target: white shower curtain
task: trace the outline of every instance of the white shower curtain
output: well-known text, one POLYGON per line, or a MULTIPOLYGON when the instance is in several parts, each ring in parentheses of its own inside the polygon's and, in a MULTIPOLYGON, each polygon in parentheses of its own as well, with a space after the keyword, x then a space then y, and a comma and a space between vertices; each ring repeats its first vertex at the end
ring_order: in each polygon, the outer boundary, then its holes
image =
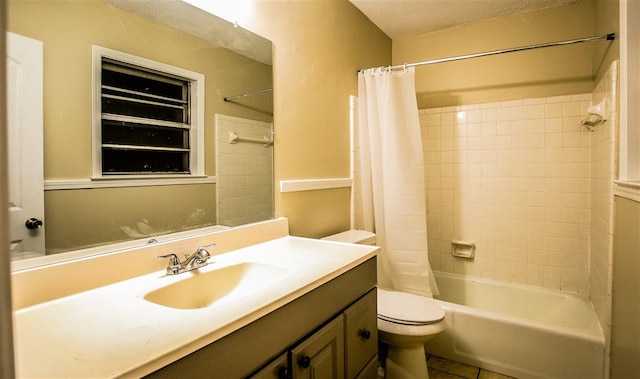
POLYGON ((428 260, 425 196, 424 162, 415 87, 415 72, 413 68, 395 71, 379 67, 358 73, 358 128, 362 209, 364 221, 363 229, 376 232, 378 244, 382 250, 379 256, 378 280, 379 286, 426 296, 438 293, 428 260))

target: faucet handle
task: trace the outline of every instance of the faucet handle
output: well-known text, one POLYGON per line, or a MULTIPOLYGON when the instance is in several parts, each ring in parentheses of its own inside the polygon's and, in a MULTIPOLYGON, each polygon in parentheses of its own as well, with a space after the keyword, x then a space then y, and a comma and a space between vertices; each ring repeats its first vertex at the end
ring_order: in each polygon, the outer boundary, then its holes
POLYGON ((168 274, 174 274, 178 273, 179 269, 180 269, 181 265, 180 259, 176 256, 178 255, 172 253, 172 254, 158 256, 156 257, 160 259, 163 258, 169 258, 170 260, 169 264, 166 270, 168 274))
POLYGON ((207 248, 211 248, 216 246, 216 243, 211 243, 211 244, 198 247, 197 252, 200 252, 204 251, 208 253, 209 252, 205 249, 207 248))
POLYGON ((205 261, 211 257, 210 253, 205 249, 214 247, 217 244, 213 243, 211 244, 202 246, 198 247, 198 248, 195 253, 201 261, 205 261))
POLYGON ((180 261, 176 254, 170 253, 172 254, 170 254, 158 256, 156 257, 160 259, 165 258, 169 258, 170 260, 170 264, 175 265, 179 265, 180 263, 180 261))
POLYGON ((217 244, 213 243, 211 244, 198 247, 195 253, 194 254, 196 261, 198 265, 205 265, 207 261, 211 257, 210 253, 205 249, 208 248, 213 247, 217 244))

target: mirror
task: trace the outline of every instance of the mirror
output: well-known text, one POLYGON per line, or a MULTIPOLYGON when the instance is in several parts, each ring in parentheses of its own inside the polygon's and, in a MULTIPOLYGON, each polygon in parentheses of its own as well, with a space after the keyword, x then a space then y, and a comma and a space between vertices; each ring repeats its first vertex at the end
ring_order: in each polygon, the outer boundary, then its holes
MULTIPOLYGON (((43 42, 44 227, 46 258, 80 255, 106 251, 190 233, 220 229, 274 218, 273 151, 272 42, 179 0, 56 0, 52 1, 8 0, 8 31, 43 42), (204 75, 204 169, 201 175, 175 175, 171 176, 139 175, 128 179, 96 178, 92 157, 96 155, 92 133, 93 111, 92 45, 121 52, 204 75)), ((24 251, 15 243, 13 257, 41 259, 42 252, 24 251)))

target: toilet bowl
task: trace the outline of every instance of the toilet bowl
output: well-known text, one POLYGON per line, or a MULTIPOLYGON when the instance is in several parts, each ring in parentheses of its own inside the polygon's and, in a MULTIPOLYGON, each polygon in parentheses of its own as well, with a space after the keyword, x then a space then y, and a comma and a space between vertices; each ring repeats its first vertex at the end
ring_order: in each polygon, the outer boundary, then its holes
MULTIPOLYGON (((428 378, 428 374, 424 347, 424 343, 445 329, 445 312, 437 303, 427 297, 409 293, 378 288, 377 292, 378 300, 377 324, 379 340, 388 346, 387 355, 385 361, 385 378, 390 379, 423 379, 428 378)), ((356 230, 351 230, 323 238, 327 240, 371 245, 375 245, 375 234, 366 231, 356 230)))
POLYGON ((424 343, 445 329, 445 312, 440 306, 427 297, 396 291, 391 291, 378 288, 378 313, 377 320, 379 340, 388 345, 388 351, 385 363, 386 378, 392 379, 399 378, 428 378, 428 374, 424 347, 424 343))

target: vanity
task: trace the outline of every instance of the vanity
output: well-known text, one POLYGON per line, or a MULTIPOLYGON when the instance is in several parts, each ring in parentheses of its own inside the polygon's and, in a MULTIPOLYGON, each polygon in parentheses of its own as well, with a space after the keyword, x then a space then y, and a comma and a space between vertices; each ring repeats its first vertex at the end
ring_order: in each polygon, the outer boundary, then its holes
MULTIPOLYGON (((16 310, 14 318, 17 367, 18 377, 205 377, 303 378, 331 373, 329 377, 362 378, 376 377, 377 364, 376 293, 376 247, 340 243, 288 236, 287 219, 278 219, 191 238, 94 257, 93 266, 112 273, 124 262, 149 262, 147 273, 131 273, 129 278, 119 278, 113 282, 92 288, 91 274, 84 275, 76 270, 84 260, 14 273, 14 281, 37 283, 37 276, 52 275, 51 269, 69 287, 56 290, 61 295, 34 301, 35 293, 47 291, 16 287, 14 297, 25 306, 16 310), (158 255, 175 253, 179 255, 211 242, 216 242, 207 266, 177 275, 167 275, 165 268, 158 269, 158 255)), ((159 262, 166 268, 166 260, 159 262)))

